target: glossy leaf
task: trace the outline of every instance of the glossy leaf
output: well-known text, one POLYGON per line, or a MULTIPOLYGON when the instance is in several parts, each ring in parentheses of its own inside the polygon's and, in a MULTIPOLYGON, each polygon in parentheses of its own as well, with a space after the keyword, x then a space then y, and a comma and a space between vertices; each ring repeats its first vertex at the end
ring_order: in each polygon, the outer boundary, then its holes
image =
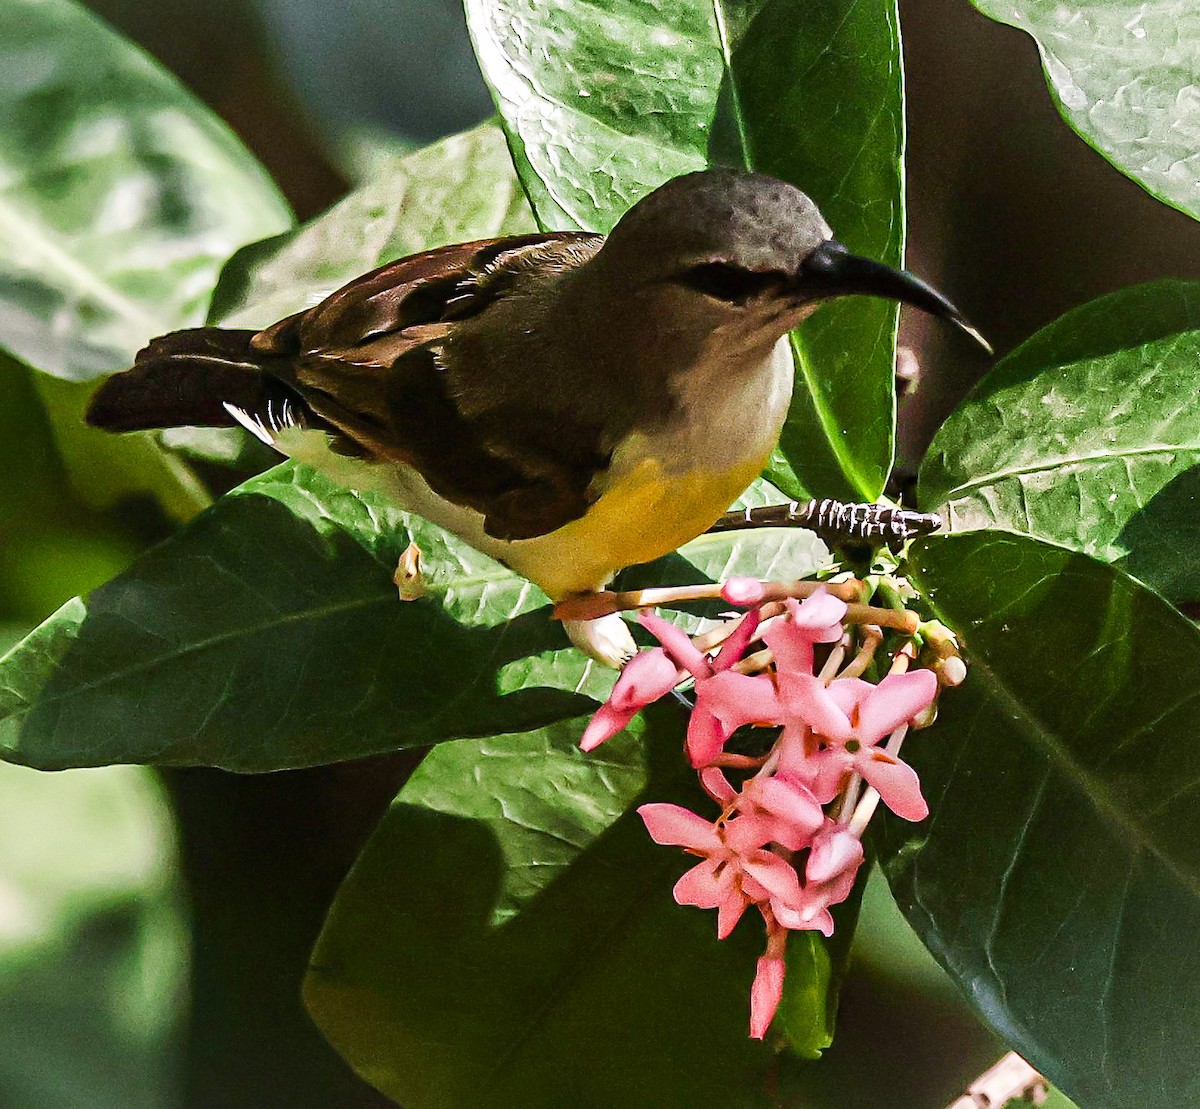
POLYGON ((0 917, 0 1102, 9 1109, 168 1109, 181 1103, 178 1051, 186 989, 188 942, 174 873, 175 849, 171 818, 157 781, 143 768, 117 767, 47 776, 21 767, 0 766, 0 887, 3 891, 3 913, 0 917))
POLYGON ((716 941, 712 914, 675 905, 669 889, 690 862, 682 853, 654 845, 630 807, 649 777, 644 797, 703 805, 669 779, 681 771, 681 714, 666 705, 655 717, 648 748, 628 733, 586 757, 575 748, 582 720, 528 735, 443 745, 431 753, 398 797, 339 893, 316 949, 304 989, 315 1022, 352 1066, 397 1102, 418 1109, 486 1104, 533 1108, 568 1105, 765 1106, 772 1052, 747 1038, 748 990, 762 942, 761 924, 748 917, 727 941, 716 941), (510 892, 516 885, 524 892, 515 906, 510 892))
POLYGON ((240 244, 286 228, 290 215, 267 176, 226 127, 151 59, 71 0, 7 0, 0 38, 0 318, 0 344, 39 370, 79 382, 123 367, 153 335, 201 321, 219 265, 240 244))
POLYGON ((973 0, 976 7, 992 18, 1028 32, 1037 43, 1052 96, 1063 118, 1080 136, 1119 169, 1159 199, 1200 219, 1200 87, 1200 11, 1192 0, 1067 0, 973 0))
POLYGON ((522 233, 537 229, 515 176, 502 133, 496 124, 488 123, 410 154, 383 159, 370 178, 328 211, 296 229, 241 249, 224 268, 210 311, 211 322, 232 326, 264 326, 316 303, 348 281, 387 262, 437 246, 493 236, 522 233))
MULTIPOLYGON (((336 761, 401 747, 538 726, 586 710, 610 688, 612 677, 569 646, 541 591, 443 531, 381 502, 341 490, 313 473, 287 464, 241 486, 176 536, 140 558, 129 572, 60 610, 0 664, 0 750, 5 758, 46 768, 124 762, 215 765, 240 770, 264 770, 336 761), (429 595, 412 603, 400 603, 390 575, 411 538, 424 550, 429 595)), ((812 533, 765 529, 704 537, 626 580, 680 583, 733 573, 804 577, 828 558, 812 533)))
MULTIPOLYGON (((528 0, 467 0, 468 19, 477 53, 507 130, 518 170, 542 226, 607 231, 631 203, 665 180, 713 162, 740 165, 792 181, 814 197, 837 234, 852 249, 896 264, 903 248, 901 157, 903 142, 902 79, 894 0, 844 0, 817 6, 779 0, 692 0, 667 6, 627 0, 602 5, 536 4, 528 0)), ((796 398, 781 444, 786 464, 772 468, 772 478, 794 495, 807 488, 823 495, 876 498, 892 463, 895 307, 878 301, 855 301, 824 308, 801 328, 794 343, 799 371, 796 398)))
POLYGON ((1192 1016, 1200 1005, 1200 953, 1186 938, 1200 930, 1200 763, 1195 706, 1200 680, 1200 632, 1162 600, 1128 576, 1083 555, 1014 534, 981 532, 922 540, 911 551, 912 576, 939 618, 960 633, 971 663, 966 683, 942 696, 938 723, 906 748, 932 806, 929 821, 914 827, 886 819, 878 841, 896 899, 925 943, 1004 1040, 1087 1109, 1173 1109, 1200 1101, 1200 1033, 1192 1016))
POLYGON ((1196 365, 1200 362, 1200 282, 1166 281, 1124 289, 1070 312, 1001 361, 940 429, 921 468, 920 495, 923 506, 943 512, 954 531, 993 526, 1018 530, 1061 543, 1119 565, 1178 602, 1200 601, 1200 561, 1195 555, 1200 533, 1195 501, 1200 492, 1200 411, 1195 402, 1196 365))

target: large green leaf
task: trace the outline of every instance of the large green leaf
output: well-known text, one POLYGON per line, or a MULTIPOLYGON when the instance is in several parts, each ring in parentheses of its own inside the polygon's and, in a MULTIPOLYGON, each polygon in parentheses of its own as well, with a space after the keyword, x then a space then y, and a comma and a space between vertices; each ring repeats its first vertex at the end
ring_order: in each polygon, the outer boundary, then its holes
POLYGON ((8 1109, 166 1109, 181 1104, 178 1051, 185 996, 188 945, 173 868, 175 851, 171 818, 154 775, 142 768, 118 767, 47 776, 21 767, 0 766, 0 887, 4 896, 0 919, 0 1102, 8 1109))
POLYGON ((1016 1049, 1087 1109, 1170 1109, 1200 1103, 1200 1025, 1200 953, 1191 938, 1200 933, 1200 749, 1195 707, 1200 686, 1200 632, 1156 595, 1119 571, 1083 555, 1021 536, 996 531, 921 540, 911 553, 913 578, 941 619, 959 632, 971 660, 966 684, 943 695, 939 720, 909 751, 931 804, 930 820, 914 827, 887 819, 879 839, 888 879, 912 925, 992 1026, 1016 1049))
MULTIPOLYGON (((220 263, 239 245, 288 226, 288 209, 263 171, 227 128, 151 59, 71 0, 7 0, 0 26, 0 344, 38 370, 78 383, 125 367, 153 335, 201 322, 220 263)), ((88 442, 73 430, 86 391, 77 387, 65 402, 71 418, 54 422, 72 478, 87 501, 102 505, 135 493, 157 496, 174 516, 191 516, 208 498, 183 463, 165 454, 151 435, 128 436, 97 451, 98 437, 88 442)), ((69 395, 55 392, 56 408, 69 395)))
MULTIPOLYGON (((655 715, 648 749, 631 733, 587 757, 576 750, 582 720, 525 735, 443 745, 430 754, 396 801, 340 891, 315 952, 305 989, 309 1010, 332 1043, 365 1078, 410 1109, 522 1106, 744 1107, 769 1104, 764 1079, 773 1055, 747 1038, 748 989, 763 940, 758 918, 749 916, 728 941, 715 941, 713 916, 673 904, 670 885, 689 863, 685 855, 653 845, 631 807, 650 778, 644 797, 703 805, 681 785, 681 712, 671 705, 655 715)), ((802 935, 789 971, 796 985, 814 968, 802 935)), ((798 1003, 824 1007, 824 994, 816 987, 798 1003)))
MULTIPOLYGON (((610 688, 611 676, 568 646, 541 591, 448 534, 387 504, 341 490, 312 472, 287 463, 247 483, 107 585, 66 605, 0 662, 0 755, 44 768, 126 762, 215 765, 238 770, 265 770, 342 760, 401 747, 533 727, 585 711, 610 688), (424 549, 429 595, 411 603, 400 602, 390 575, 411 538, 424 549)), ((766 529, 703 537, 625 580, 645 583, 703 581, 732 573, 802 577, 824 562, 828 554, 812 533, 766 529)))
POLYGON ((151 59, 71 0, 6 0, 0 44, 0 343, 41 371, 81 381, 122 368, 151 336, 202 320, 219 265, 239 245, 287 227, 290 214, 268 178, 228 129, 151 59))
POLYGON ((229 326, 264 326, 311 305, 350 280, 382 264, 413 253, 456 242, 537 229, 512 167, 502 133, 496 124, 488 123, 410 154, 382 159, 368 180, 324 214, 291 231, 240 250, 225 267, 212 302, 210 321, 229 326))
MULTIPOLYGON (((785 0, 693 0, 668 5, 622 0, 601 5, 523 0, 467 0, 468 21, 482 68, 500 110, 519 173, 542 226, 607 231, 628 206, 664 180, 715 161, 753 168, 796 183, 816 200, 836 232, 850 248, 896 264, 902 255, 904 227, 901 170, 903 138, 902 80, 895 0, 840 0, 816 6, 785 0)), ((892 465, 895 307, 873 301, 826 306, 801 328, 794 343, 799 373, 795 404, 782 440, 783 461, 771 473, 793 495, 803 490, 875 499, 892 465)))
POLYGON ((978 9, 992 18, 1028 32, 1037 43, 1052 96, 1067 124, 1116 167, 1163 201, 1200 219, 1200 95, 1196 87, 1200 69, 1200 8, 1189 0, 971 0, 978 9))
POLYGON ((955 531, 996 525, 1050 539, 1119 565, 1179 602, 1200 600, 1200 529, 1195 506, 1200 490, 1200 409, 1195 402, 1197 365, 1200 361, 1200 282, 1166 281, 1122 290, 1070 312, 1006 357, 976 388, 937 434, 921 469, 920 499, 926 508, 941 510, 955 531))

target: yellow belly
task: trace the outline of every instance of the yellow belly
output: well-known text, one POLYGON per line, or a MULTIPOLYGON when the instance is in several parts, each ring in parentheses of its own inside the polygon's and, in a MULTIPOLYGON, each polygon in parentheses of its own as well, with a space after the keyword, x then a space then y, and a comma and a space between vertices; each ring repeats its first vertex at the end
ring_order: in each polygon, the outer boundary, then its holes
POLYGON ((504 558, 513 568, 539 585, 552 599, 601 588, 619 569, 663 557, 706 530, 761 472, 765 457, 721 473, 697 471, 682 475, 665 475, 659 462, 648 458, 602 494, 585 516, 544 537, 511 544, 504 558))

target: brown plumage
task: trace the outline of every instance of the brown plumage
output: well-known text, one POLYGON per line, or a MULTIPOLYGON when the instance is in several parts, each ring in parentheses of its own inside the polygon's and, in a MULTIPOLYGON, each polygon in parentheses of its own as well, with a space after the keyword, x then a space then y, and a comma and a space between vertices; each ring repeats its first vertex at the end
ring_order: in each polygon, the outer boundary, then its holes
POLYGON ((594 475, 607 464, 612 445, 603 443, 601 426, 566 414, 536 374, 488 382, 487 359, 457 359, 461 371, 448 373, 440 355, 457 328, 466 332, 460 342, 471 343, 470 329, 461 326, 502 297, 519 295, 522 281, 579 265, 598 251, 602 236, 571 232, 526 235, 443 247, 387 264, 349 283, 312 308, 289 317, 260 332, 200 328, 160 336, 139 354, 132 370, 112 376, 94 395, 86 419, 95 426, 118 431, 185 425, 236 426, 226 403, 264 423, 287 402, 294 422, 330 432, 336 452, 377 461, 403 462, 417 470, 439 496, 483 513, 488 534, 507 540, 542 535, 585 514, 594 475))

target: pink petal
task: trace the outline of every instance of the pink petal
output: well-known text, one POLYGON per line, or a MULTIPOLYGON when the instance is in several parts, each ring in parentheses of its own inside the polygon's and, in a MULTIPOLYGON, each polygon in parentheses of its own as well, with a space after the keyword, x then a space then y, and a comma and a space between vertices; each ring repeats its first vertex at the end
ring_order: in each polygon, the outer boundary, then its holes
POLYGON ((635 711, 620 711, 609 702, 605 702, 595 713, 582 734, 579 745, 582 751, 590 752, 625 728, 635 715, 635 711))
POLYGON ((856 711, 873 695, 878 687, 860 678, 840 678, 831 682, 827 688, 830 698, 847 717, 853 719, 856 711))
POLYGON ((748 899, 740 890, 735 889, 718 905, 718 915, 717 936, 719 940, 728 937, 740 919, 749 903, 748 899))
POLYGON ((791 614, 794 625, 818 634, 809 636, 814 642, 835 642, 840 639, 843 632, 841 625, 847 610, 847 604, 821 587, 801 603, 791 614))
POLYGON ((864 744, 872 745, 901 725, 911 720, 931 704, 937 692, 937 678, 931 670, 919 669, 907 673, 887 676, 880 682, 864 705, 860 708, 858 733, 864 744))
POLYGON ((639 614, 639 622, 658 639, 668 654, 681 666, 698 679, 710 676, 712 672, 708 659, 695 646, 685 631, 676 625, 653 613, 644 611, 639 614))
POLYGON ((806 882, 824 883, 846 873, 856 874, 863 861, 864 853, 860 840, 844 828, 834 825, 830 829, 816 836, 806 866, 806 882))
POLYGON ((783 959, 764 956, 758 959, 756 973, 751 992, 750 1037, 756 1039, 763 1039, 774 1017, 782 997, 785 972, 785 964, 783 959))
POLYGON ((846 752, 841 748, 829 748, 812 755, 810 761, 813 768, 808 786, 817 801, 821 804, 827 804, 835 798, 840 791, 846 776, 855 766, 855 757, 846 752))
POLYGON ((776 822, 772 818, 758 813, 751 812, 742 814, 727 822, 724 827, 724 842, 727 848, 735 854, 742 856, 758 851, 773 840, 776 822))
POLYGON ((680 671, 661 647, 637 654, 624 666, 608 701, 618 711, 635 712, 669 693, 680 682, 680 671))
POLYGON ((728 669, 743 657, 748 646, 754 637, 761 621, 760 610, 753 609, 744 615, 738 625, 725 642, 712 662, 713 669, 719 672, 728 669))
POLYGON ((711 766, 703 769, 699 772, 700 781, 703 787, 712 798, 724 806, 733 800, 738 795, 736 791, 720 768, 711 766))
POLYGON ((793 909, 773 899, 770 903, 771 910, 780 926, 792 930, 819 930, 827 937, 833 934, 834 922, 830 913, 823 907, 810 906, 802 910, 793 909))
POLYGON ((877 749, 865 748, 856 756, 855 765, 862 777, 876 789, 885 805, 901 818, 914 822, 924 820, 929 814, 928 806, 922 795, 918 776, 914 770, 905 763, 877 749))
POLYGON ((777 765, 777 773, 807 785, 815 770, 810 761, 813 753, 810 749, 810 730, 802 723, 788 723, 784 729, 778 742, 779 757, 777 765))
POLYGON ((747 675, 725 671, 697 682, 697 707, 702 706, 722 722, 730 734, 744 724, 776 724, 782 722, 782 714, 774 683, 767 675, 747 675))
POLYGON ((696 906, 702 908, 718 908, 734 889, 735 869, 719 858, 710 858, 702 861, 683 874, 673 887, 673 897, 678 904, 696 906))
POLYGON ((726 580, 722 585, 721 594, 724 599, 731 604, 747 607, 761 603, 765 595, 765 588, 762 582, 754 578, 742 576, 735 576, 726 580))
POLYGON ((741 860, 742 869, 757 881, 773 898, 777 898, 786 904, 799 905, 801 898, 801 889, 798 876, 794 868, 777 855, 765 850, 759 850, 741 860))
POLYGON ((689 719, 686 736, 686 749, 690 763, 695 769, 708 766, 722 753, 724 746, 730 735, 713 714, 702 705, 698 697, 689 719))
POLYGON ((811 675, 799 674, 783 676, 782 672, 779 676, 780 688, 780 698, 788 712, 811 727, 813 731, 826 738, 843 742, 852 736, 853 731, 848 717, 821 681, 811 675))
POLYGON ((808 789, 783 778, 776 777, 763 779, 755 778, 744 790, 766 810, 787 823, 796 827, 806 839, 822 826, 824 817, 821 807, 808 789))
POLYGON ((775 619, 767 626, 762 635, 763 640, 773 653, 781 689, 785 688, 793 679, 806 675, 811 677, 813 670, 813 641, 792 623, 782 619, 775 619))
POLYGON ((710 853, 723 853, 723 845, 715 825, 681 806, 667 803, 647 803, 637 808, 652 839, 660 844, 681 846, 710 853))

